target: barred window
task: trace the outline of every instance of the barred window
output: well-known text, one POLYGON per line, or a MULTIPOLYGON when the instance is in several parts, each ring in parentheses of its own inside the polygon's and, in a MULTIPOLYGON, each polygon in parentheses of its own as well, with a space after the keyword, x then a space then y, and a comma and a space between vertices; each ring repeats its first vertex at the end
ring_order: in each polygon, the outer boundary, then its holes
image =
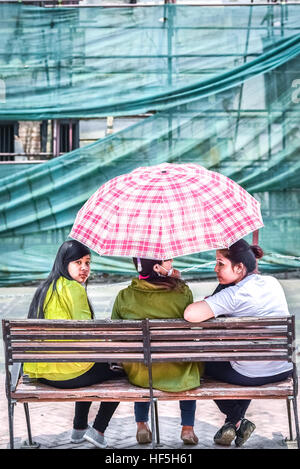
POLYGON ((15 157, 8 155, 2 155, 9 153, 14 153, 14 136, 18 134, 18 123, 11 121, 2 121, 0 124, 0 161, 6 161, 13 160, 15 157))

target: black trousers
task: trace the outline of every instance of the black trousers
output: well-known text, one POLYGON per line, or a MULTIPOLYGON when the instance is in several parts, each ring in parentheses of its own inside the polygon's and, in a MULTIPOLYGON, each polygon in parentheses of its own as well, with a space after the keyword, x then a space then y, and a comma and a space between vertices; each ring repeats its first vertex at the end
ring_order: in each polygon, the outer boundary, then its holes
MULTIPOLYGON (((107 363, 95 363, 92 368, 80 376, 73 379, 60 381, 54 381, 41 378, 39 381, 54 387, 64 389, 72 389, 89 386, 94 384, 98 384, 108 380, 117 379, 123 376, 126 376, 124 372, 112 371, 107 363)), ((107 427, 115 411, 119 404, 119 402, 101 402, 97 415, 94 422, 93 427, 100 432, 103 433, 107 427)), ((88 414, 92 402, 75 402, 75 414, 73 424, 74 429, 83 429, 87 428, 88 422, 88 414)))
MULTIPOLYGON (((292 370, 280 374, 263 377, 248 377, 241 374, 234 370, 229 362, 206 362, 205 367, 205 374, 216 379, 230 384, 234 384, 244 386, 257 386, 282 381, 292 375, 292 370)), ((251 400, 236 400, 215 400, 216 404, 222 413, 226 415, 225 422, 230 422, 234 424, 238 423, 244 416, 250 404, 251 400)))

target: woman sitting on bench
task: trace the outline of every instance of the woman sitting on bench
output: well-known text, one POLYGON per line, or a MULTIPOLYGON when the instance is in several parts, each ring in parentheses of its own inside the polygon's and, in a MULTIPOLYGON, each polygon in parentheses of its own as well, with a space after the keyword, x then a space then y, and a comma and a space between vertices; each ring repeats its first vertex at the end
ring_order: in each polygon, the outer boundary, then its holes
MULTIPOLYGON (((89 249, 77 241, 71 240, 63 243, 59 249, 52 269, 48 277, 38 288, 31 303, 28 318, 47 319, 89 320, 94 318, 93 311, 87 296, 85 285, 90 273, 91 254, 89 249)), ((48 385, 58 388, 67 389, 78 388, 100 383, 107 380, 119 378, 125 373, 113 371, 107 363, 87 363, 24 363, 24 373, 48 385)), ((72 443, 80 443, 86 440, 100 448, 105 448, 107 443, 104 437, 104 432, 119 402, 102 402, 92 427, 88 427, 88 415, 91 402, 76 402, 71 439, 72 443)))
MULTIPOLYGON (((133 261, 140 277, 133 279, 130 286, 120 291, 115 301, 112 314, 112 319, 126 319, 141 320, 146 318, 153 319, 164 319, 183 318, 185 307, 193 301, 192 292, 184 282, 178 278, 181 274, 172 268, 172 260, 157 260, 134 258, 133 261)), ((200 383, 200 372, 197 363, 181 362, 172 363, 153 363, 152 368, 153 388, 172 392, 188 390, 198 387, 200 383)), ((180 401, 182 431, 181 438, 185 444, 194 445, 198 444, 198 439, 193 430, 196 406, 196 401, 180 401)), ((137 430, 136 438, 139 443, 151 443, 152 435, 147 423, 149 410, 149 402, 136 402, 134 407, 137 430)), ((149 387, 148 368, 142 363, 122 363, 131 384, 143 387, 149 387)))
MULTIPOLYGON (((277 279, 271 276, 262 276, 257 273, 257 260, 263 256, 263 250, 258 246, 251 246, 244 240, 240 240, 227 249, 217 250, 215 271, 220 284, 229 286, 202 301, 193 303, 186 308, 184 318, 191 322, 199 322, 223 315, 239 317, 247 317, 282 316, 289 315, 288 307, 283 289, 277 279)), ((257 386, 277 382, 284 380, 292 374, 292 364, 285 361, 233 361, 231 362, 207 362, 205 366, 205 374, 214 378, 232 384, 248 386, 257 386)), ((256 426, 244 417, 251 400, 232 400, 219 400, 215 401, 222 413, 226 415, 225 423, 218 431, 214 437, 215 443, 228 447, 235 438, 235 446, 241 446, 250 436, 256 426)))

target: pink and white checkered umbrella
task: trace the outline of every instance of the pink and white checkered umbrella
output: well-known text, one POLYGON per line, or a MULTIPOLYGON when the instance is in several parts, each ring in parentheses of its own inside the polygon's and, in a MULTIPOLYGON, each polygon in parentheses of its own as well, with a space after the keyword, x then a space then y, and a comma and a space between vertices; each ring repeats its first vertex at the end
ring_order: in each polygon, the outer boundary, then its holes
POLYGON ((79 211, 69 237, 79 241, 101 255, 166 259, 229 246, 241 238, 263 226, 259 203, 251 195, 235 182, 221 174, 210 171, 197 164, 171 164, 166 163, 155 166, 140 167, 128 174, 120 175, 101 186, 89 199, 79 211))

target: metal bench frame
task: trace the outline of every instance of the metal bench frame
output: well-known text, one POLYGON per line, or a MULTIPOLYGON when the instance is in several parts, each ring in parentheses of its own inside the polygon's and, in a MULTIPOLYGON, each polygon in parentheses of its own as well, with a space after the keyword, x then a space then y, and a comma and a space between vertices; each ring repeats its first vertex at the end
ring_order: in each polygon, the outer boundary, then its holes
POLYGON ((153 448, 160 443, 157 402, 161 400, 206 399, 286 399, 290 440, 293 440, 293 433, 291 411, 292 402, 297 444, 300 449, 300 437, 297 405, 298 381, 295 354, 295 316, 268 318, 221 318, 198 323, 189 323, 183 320, 161 320, 121 321, 102 320, 86 321, 10 320, 2 319, 2 327, 5 352, 6 390, 7 394, 10 441, 10 447, 14 449, 14 433, 13 429, 14 409, 17 402, 23 402, 24 406, 28 435, 27 447, 37 447, 32 438, 28 403, 52 401, 60 402, 89 400, 94 401, 150 401, 153 448), (293 377, 283 382, 256 387, 233 386, 222 382, 202 379, 200 387, 189 391, 171 393, 153 389, 152 374, 152 363, 177 361, 182 362, 230 361, 233 360, 287 360, 293 363, 293 377), (149 388, 140 388, 132 385, 124 380, 102 383, 89 388, 80 388, 72 390, 57 389, 31 380, 26 381, 22 373, 22 362, 143 362, 148 368, 149 388), (112 383, 115 383, 116 391, 111 395, 112 383), (51 389, 51 397, 46 392, 51 389))

